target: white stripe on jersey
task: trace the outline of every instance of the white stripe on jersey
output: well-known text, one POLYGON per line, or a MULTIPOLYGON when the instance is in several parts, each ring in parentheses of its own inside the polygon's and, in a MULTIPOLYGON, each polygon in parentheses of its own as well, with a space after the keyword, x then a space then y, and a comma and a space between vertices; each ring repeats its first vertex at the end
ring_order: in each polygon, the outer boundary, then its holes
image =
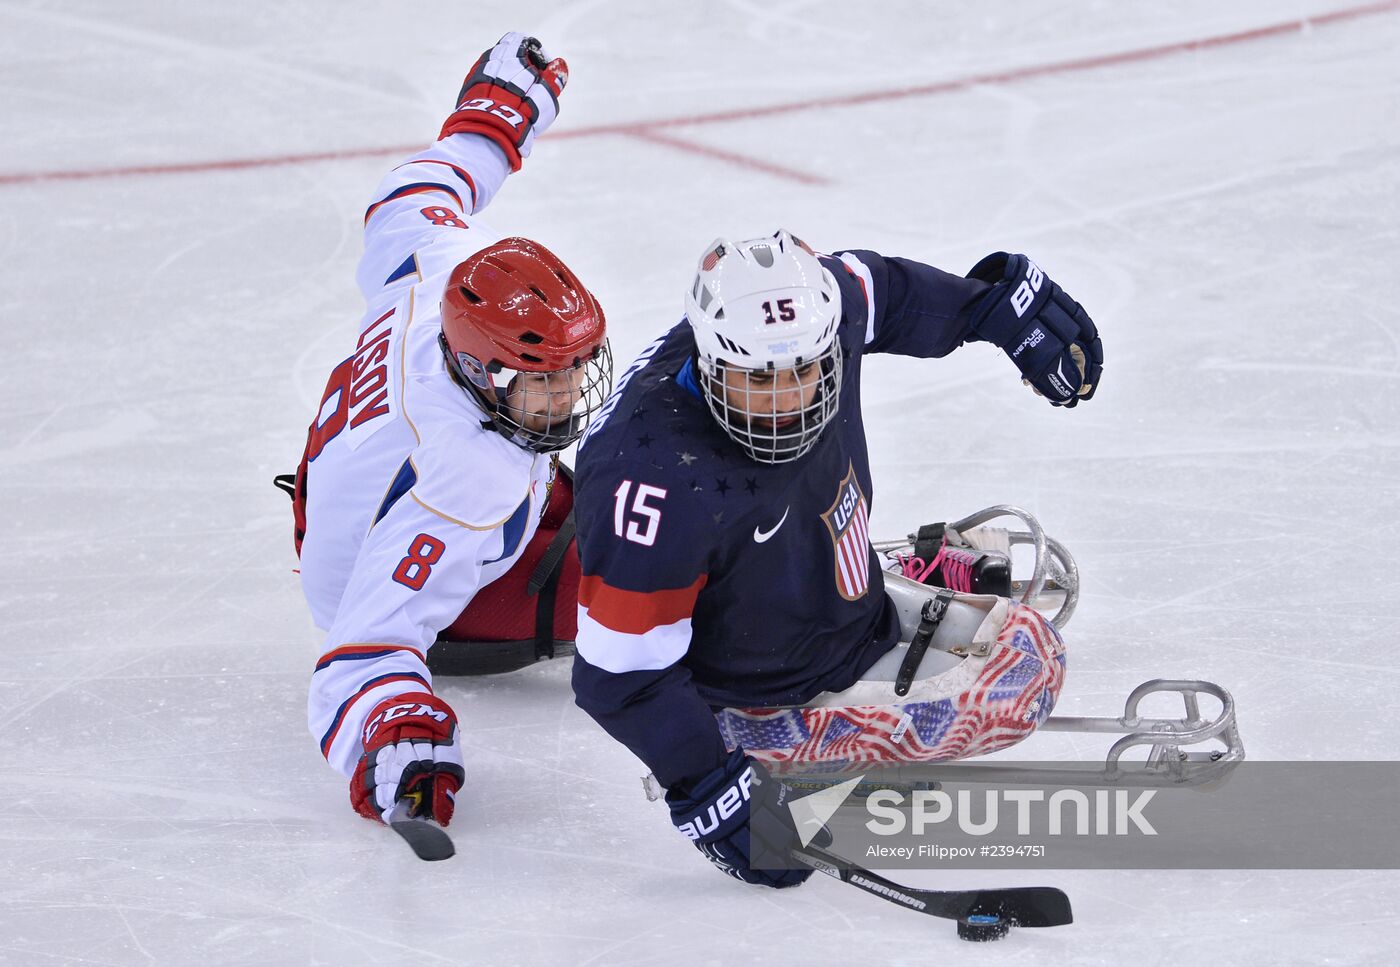
POLYGON ((584 606, 579 605, 576 650, 589 664, 614 674, 632 671, 663 669, 675 664, 686 654, 692 638, 692 622, 688 617, 669 625, 657 626, 640 635, 615 631, 592 619, 584 606))
POLYGON ((866 332, 864 341, 867 345, 871 343, 875 337, 875 327, 876 311, 873 278, 868 267, 861 260, 851 253, 847 252, 840 256, 840 261, 851 269, 861 281, 867 304, 866 332))

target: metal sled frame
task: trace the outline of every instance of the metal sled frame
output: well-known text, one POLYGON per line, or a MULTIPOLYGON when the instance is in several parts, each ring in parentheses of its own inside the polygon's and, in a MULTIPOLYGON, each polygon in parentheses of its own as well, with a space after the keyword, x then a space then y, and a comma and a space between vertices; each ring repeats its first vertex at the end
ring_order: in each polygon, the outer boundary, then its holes
POLYGON ((1041 731, 1120 735, 1107 752, 1104 774, 1108 781, 1129 777, 1135 785, 1145 778, 1158 777, 1165 783, 1198 783, 1217 778, 1246 756, 1237 726, 1234 699, 1226 689, 1212 682, 1200 680, 1154 679, 1135 687, 1126 700, 1122 717, 1052 716, 1039 727, 1041 731), (1179 693, 1185 706, 1183 718, 1146 718, 1139 715, 1139 706, 1147 696, 1158 693, 1179 693), (1206 694, 1220 701, 1221 709, 1210 720, 1202 716, 1197 695, 1206 694), (1145 762, 1121 760, 1126 750, 1146 746, 1149 752, 1145 762), (1217 740, 1223 748, 1209 749, 1188 749, 1217 740))
MULTIPOLYGON (((1041 732, 1117 735, 1100 769, 1074 776, 1077 782, 1156 787, 1201 785, 1223 779, 1234 766, 1245 759, 1245 751, 1236 723, 1236 704, 1228 691, 1215 683, 1199 680, 1154 679, 1141 684, 1127 697, 1120 717, 1052 716, 1038 728, 1041 732), (1143 717, 1138 710, 1144 699, 1153 694, 1179 694, 1184 704, 1184 715, 1179 718, 1143 717), (1220 710, 1210 717, 1202 716, 1198 695, 1205 694, 1219 701, 1220 710), (1142 747, 1149 750, 1145 760, 1122 758, 1127 751, 1142 747)), ((1027 769, 1023 763, 1016 767, 999 767, 994 760, 987 763, 965 763, 964 776, 975 774, 986 781, 1021 781, 1064 782, 1070 774, 1063 768, 1027 769)))
POLYGON ((1244 761, 1245 751, 1236 726, 1234 700, 1226 689, 1207 681, 1154 679, 1137 686, 1126 700, 1122 717, 1051 716, 1037 731, 1119 735, 1101 766, 1078 762, 1040 768, 1022 761, 1002 766, 996 759, 902 763, 852 762, 847 768, 817 774, 809 771, 814 764, 798 762, 769 763, 770 770, 804 791, 817 790, 842 781, 852 773, 878 770, 880 780, 861 783, 853 793, 858 796, 895 785, 912 789, 935 787, 952 776, 958 783, 979 782, 1010 784, 1058 784, 1157 787, 1199 786, 1224 779, 1237 762, 1244 761), (1148 695, 1179 693, 1186 709, 1182 718, 1150 718, 1139 715, 1139 705, 1148 695), (1201 714, 1197 694, 1207 694, 1222 703, 1219 712, 1208 719, 1201 714), (1123 759, 1124 752, 1139 747, 1148 747, 1147 760, 1123 759), (1218 741, 1219 748, 1188 748, 1218 741))
MULTIPOLYGON (((1079 599, 1079 572, 1073 557, 1061 543, 1047 535, 1034 515, 1016 506, 1003 504, 989 507, 947 525, 972 542, 980 543, 974 529, 982 527, 984 536, 991 537, 994 533, 1006 541, 1007 546, 1030 545, 1034 547, 1035 560, 1030 580, 1013 580, 1012 589, 1021 603, 1032 606, 1046 592, 1064 593, 1064 599, 1058 611, 1050 620, 1058 628, 1063 629, 1072 617, 1079 599), (988 523, 1006 517, 1016 518, 1026 527, 1024 531, 983 527, 988 523)), ((896 552, 912 551, 915 535, 911 534, 906 539, 872 542, 873 548, 879 553, 889 556, 896 552)))
MULTIPOLYGON (((1218 779, 1246 755, 1237 727, 1234 698, 1222 686, 1203 680, 1155 679, 1141 684, 1128 695, 1119 717, 1052 716, 1040 726, 1040 731, 1117 735, 1097 776, 1101 781, 1152 785, 1197 784, 1218 779), (1148 695, 1178 693, 1185 707, 1181 718, 1143 717, 1139 708, 1148 695), (1220 702, 1220 710, 1209 719, 1201 714, 1199 695, 1207 695, 1220 702), (1147 760, 1122 759, 1126 751, 1146 746, 1147 760)), ((1079 571, 1073 557, 1061 543, 1047 535, 1034 515, 1014 505, 994 505, 947 525, 976 546, 1007 551, 1014 545, 1032 545, 1036 557, 1030 579, 1011 582, 1020 602, 1034 608, 1043 594, 1057 591, 1065 596, 1051 622, 1061 630, 1071 618, 1079 599, 1079 571), (1016 518, 1026 527, 1023 532, 984 526, 1004 517, 1016 518)), ((1033 775, 1063 778, 1063 772, 1001 768, 993 762, 974 768, 986 771, 987 781, 1002 781, 1033 775)), ((876 551, 890 557, 897 552, 911 552, 916 534, 905 539, 872 543, 876 551)))

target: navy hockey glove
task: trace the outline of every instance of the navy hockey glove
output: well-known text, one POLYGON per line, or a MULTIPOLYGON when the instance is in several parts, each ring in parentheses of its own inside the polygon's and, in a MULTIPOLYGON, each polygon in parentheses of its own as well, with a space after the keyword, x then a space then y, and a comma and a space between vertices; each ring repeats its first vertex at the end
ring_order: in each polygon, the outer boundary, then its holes
POLYGON ((383 822, 383 814, 402 799, 410 803, 410 816, 434 819, 439 825, 448 826, 453 814, 456 794, 465 778, 455 714, 445 702, 426 691, 403 694, 379 703, 370 713, 363 732, 364 752, 350 781, 351 802, 356 811, 367 818, 383 822))
POLYGON ((456 110, 444 123, 438 140, 463 131, 490 137, 503 149, 513 170, 519 170, 523 158, 529 155, 536 135, 545 131, 557 116, 558 98, 568 80, 568 64, 561 58, 549 59, 536 39, 519 32, 507 33, 492 49, 481 55, 466 78, 458 95, 456 110))
MULTIPOLYGON (((720 870, 745 882, 778 888, 800 885, 811 875, 812 869, 751 869, 751 819, 761 811, 767 812, 761 829, 782 830, 780 841, 764 841, 763 845, 777 854, 786 856, 789 849, 800 844, 787 804, 794 797, 790 788, 772 777, 760 763, 736 748, 724 764, 696 783, 687 793, 674 788, 665 794, 674 825, 720 870)), ((830 843, 829 835, 822 831, 816 841, 830 843)))
POLYGON ((1054 405, 1072 407, 1093 396, 1100 379, 1104 354, 1096 327, 1086 312, 1025 255, 1000 252, 985 257, 966 276, 994 284, 974 310, 970 324, 979 337, 1002 348, 1019 368, 1026 382, 1054 405))

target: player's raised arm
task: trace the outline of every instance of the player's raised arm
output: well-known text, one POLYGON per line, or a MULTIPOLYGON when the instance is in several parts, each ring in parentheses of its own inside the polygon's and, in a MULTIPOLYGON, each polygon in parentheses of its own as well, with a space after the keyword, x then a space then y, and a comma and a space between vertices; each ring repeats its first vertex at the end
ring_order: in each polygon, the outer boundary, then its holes
POLYGON ((478 58, 459 91, 455 109, 441 128, 438 141, 391 170, 377 186, 365 214, 365 251, 356 277, 366 299, 399 278, 417 277, 420 266, 414 264, 418 251, 444 233, 470 233, 473 229, 472 216, 484 209, 512 171, 518 170, 530 153, 536 136, 548 128, 558 114, 558 99, 568 78, 567 66, 562 58, 549 59, 536 39, 512 31, 478 58))
POLYGON ((547 129, 557 115, 558 99, 568 79, 567 63, 561 58, 549 58, 535 38, 511 31, 480 57, 466 78, 458 95, 456 111, 446 120, 439 139, 463 132, 485 135, 495 141, 507 155, 513 170, 520 170, 522 159, 530 155, 536 135, 547 129))

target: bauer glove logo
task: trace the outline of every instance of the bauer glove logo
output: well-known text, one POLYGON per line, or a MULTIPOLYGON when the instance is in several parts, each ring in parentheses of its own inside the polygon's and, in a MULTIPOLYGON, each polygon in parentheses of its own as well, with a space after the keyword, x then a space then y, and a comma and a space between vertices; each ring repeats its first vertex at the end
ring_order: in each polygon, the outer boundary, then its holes
POLYGON ((751 766, 745 770, 732 785, 725 789, 705 811, 677 827, 682 834, 691 840, 699 840, 704 836, 714 832, 724 820, 730 818, 750 799, 753 774, 751 766))
POLYGON ((1040 290, 1045 277, 1037 264, 1027 258, 1027 278, 1020 283, 1011 297, 1011 304, 1018 318, 1022 317, 1033 302, 1035 295, 1040 290))

